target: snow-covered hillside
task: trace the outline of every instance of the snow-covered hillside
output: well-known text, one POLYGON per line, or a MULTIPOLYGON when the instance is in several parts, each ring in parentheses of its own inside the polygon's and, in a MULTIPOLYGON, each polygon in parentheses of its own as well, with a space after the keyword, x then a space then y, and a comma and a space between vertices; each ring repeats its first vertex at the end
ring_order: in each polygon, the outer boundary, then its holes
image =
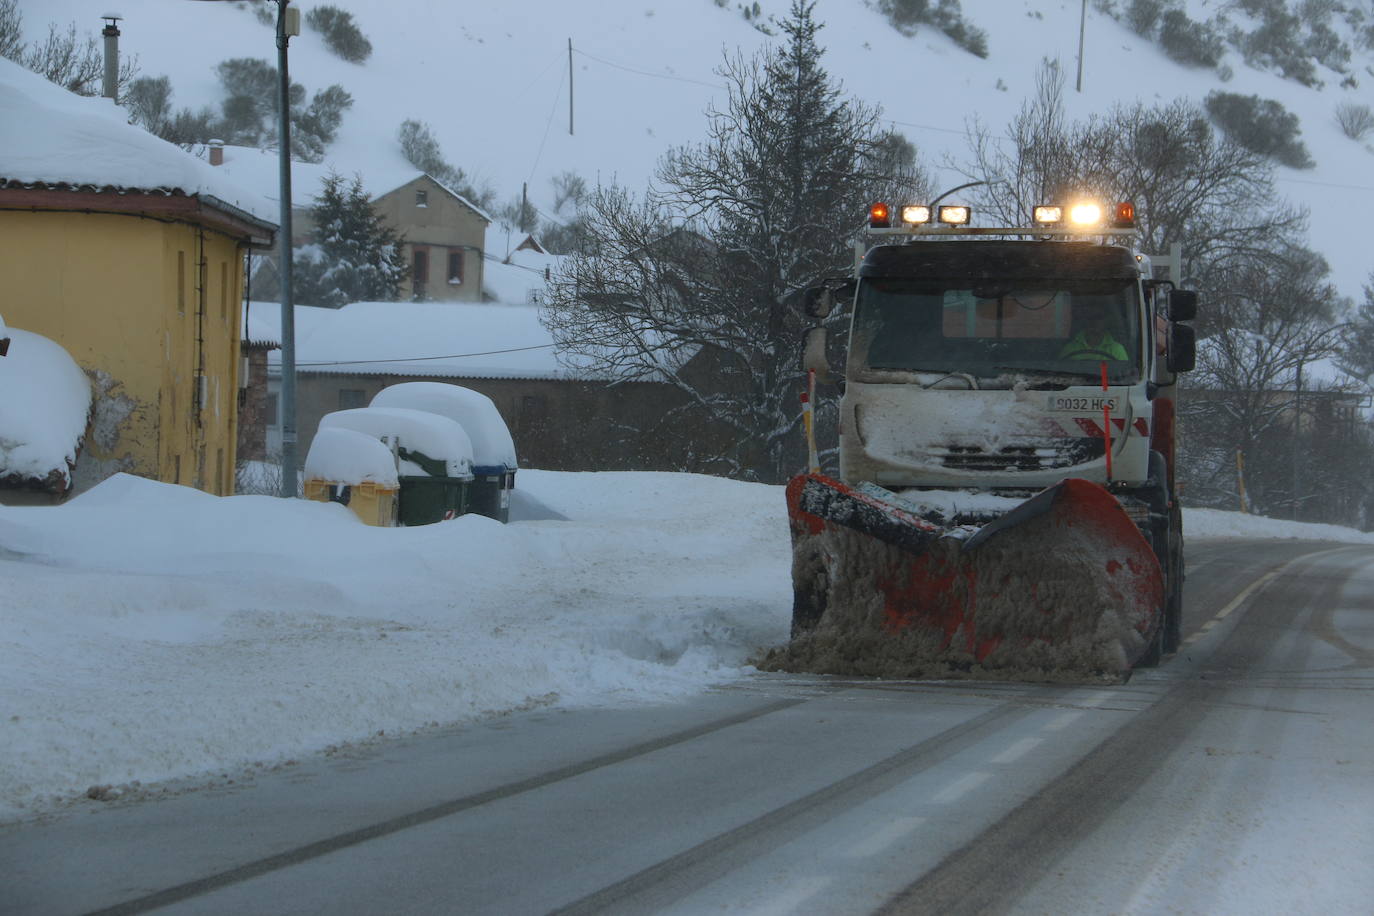
MULTIPOLYGON (((565 171, 642 190, 665 149, 704 138, 705 108, 724 99, 722 80, 714 73, 725 51, 751 53, 772 40, 741 14, 741 3, 710 0, 599 0, 595 3, 541 0, 495 3, 407 0, 384 4, 333 0, 351 13, 374 48, 366 64, 351 64, 331 54, 311 29, 291 43, 290 75, 311 93, 338 82, 355 98, 328 158, 345 174, 400 166, 399 124, 410 117, 430 124, 446 159, 505 202, 519 197, 523 182, 544 213, 553 213, 551 178, 565 171), (573 132, 569 132, 569 42, 572 48, 573 132)), ((827 66, 851 94, 882 105, 886 117, 920 148, 928 168, 965 152, 964 130, 975 119, 1000 130, 1030 91, 1043 57, 1059 58, 1068 76, 1067 107, 1079 119, 1123 101, 1167 102, 1183 95, 1198 101, 1215 89, 1276 99, 1301 118, 1304 141, 1318 164, 1312 170, 1279 169, 1279 187, 1290 200, 1311 206, 1313 245, 1331 261, 1341 291, 1356 296, 1374 264, 1356 221, 1374 202, 1374 149, 1343 135, 1332 117, 1340 101, 1374 102, 1374 53, 1360 49, 1351 67, 1359 86, 1341 86, 1342 75, 1321 68, 1322 89, 1249 68, 1233 50, 1224 61, 1234 75, 1224 82, 1221 71, 1184 67, 1089 2, 1083 92, 1073 92, 1082 5, 1076 0, 964 0, 965 18, 988 33, 988 59, 973 56, 931 27, 904 38, 865 0, 817 0, 827 66)), ((228 57, 276 58, 273 33, 244 3, 179 0, 122 0, 122 49, 138 56, 142 76, 170 75, 177 107, 217 104, 221 93, 213 67, 228 57)), ((109 4, 86 0, 19 0, 27 38, 38 39, 52 20, 98 33, 109 4)), ((1187 0, 1188 12, 1201 21, 1237 4, 1226 0, 1187 0)), ((762 0, 761 19, 786 16, 788 0, 762 0)), ((960 183, 956 172, 936 169, 940 188, 960 183)), ((298 0, 293 4, 308 12, 319 0, 298 0)))

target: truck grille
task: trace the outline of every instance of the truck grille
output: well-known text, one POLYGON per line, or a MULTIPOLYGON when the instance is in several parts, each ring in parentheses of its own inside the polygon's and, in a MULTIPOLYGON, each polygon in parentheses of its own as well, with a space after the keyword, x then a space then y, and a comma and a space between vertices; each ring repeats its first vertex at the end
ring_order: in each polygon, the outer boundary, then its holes
POLYGON ((1064 468, 1083 464, 1104 456, 1104 442, 1098 438, 1074 438, 1055 441, 1038 446, 1010 446, 991 451, 975 446, 956 446, 934 452, 944 467, 968 471, 1007 471, 1024 470, 1028 471, 1064 468))

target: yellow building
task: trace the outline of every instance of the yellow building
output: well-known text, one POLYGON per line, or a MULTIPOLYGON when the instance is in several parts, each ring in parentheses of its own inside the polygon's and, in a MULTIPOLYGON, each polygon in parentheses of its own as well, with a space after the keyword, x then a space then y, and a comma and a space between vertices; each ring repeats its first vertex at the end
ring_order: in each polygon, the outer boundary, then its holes
POLYGON ((240 319, 246 256, 250 248, 270 245, 275 230, 270 202, 228 183, 224 176, 197 158, 129 124, 108 100, 80 98, 7 61, 0 59, 0 123, 25 127, 9 130, 0 151, 0 311, 10 323, 58 341, 92 379, 95 395, 92 425, 74 475, 76 492, 120 471, 226 495, 233 491, 240 378, 240 319))

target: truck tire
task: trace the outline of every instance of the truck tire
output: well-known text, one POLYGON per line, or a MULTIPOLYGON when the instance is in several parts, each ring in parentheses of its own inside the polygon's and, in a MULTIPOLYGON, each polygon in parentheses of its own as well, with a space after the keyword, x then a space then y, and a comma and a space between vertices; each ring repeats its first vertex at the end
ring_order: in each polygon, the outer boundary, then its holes
POLYGON ((1182 593, 1185 576, 1185 564, 1183 554, 1181 511, 1176 503, 1170 511, 1169 548, 1169 565, 1166 570, 1167 580, 1167 600, 1165 614, 1164 652, 1169 653, 1176 652, 1182 644, 1182 593))

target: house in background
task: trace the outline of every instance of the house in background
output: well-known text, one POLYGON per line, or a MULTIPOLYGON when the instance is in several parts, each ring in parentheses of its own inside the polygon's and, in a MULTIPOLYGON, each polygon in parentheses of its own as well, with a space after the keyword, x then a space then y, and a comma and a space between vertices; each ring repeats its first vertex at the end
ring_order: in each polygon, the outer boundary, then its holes
POLYGON ((8 60, 0 58, 0 124, 9 125, 0 152, 0 274, 5 280, 0 307, 9 323, 60 343, 92 381, 95 393, 91 429, 72 477, 76 492, 120 471, 226 495, 233 490, 240 379, 240 313, 247 252, 270 245, 276 229, 273 205, 198 158, 126 122, 125 114, 106 99, 81 98, 8 60))
MULTIPOLYGON (((557 350, 551 332, 542 324, 542 294, 557 257, 524 250, 514 253, 508 262, 488 263, 486 296, 502 300, 482 303, 352 303, 338 310, 300 306, 295 308, 298 456, 305 456, 323 414, 368 405, 381 389, 402 382, 425 380, 457 384, 487 395, 496 405, 514 438, 520 466, 554 470, 672 469, 681 467, 686 449, 708 453, 713 445, 663 421, 686 398, 662 378, 625 379, 591 376, 557 350)), ((264 323, 280 321, 275 304, 251 303, 251 313, 264 323)), ((280 361, 276 353, 270 353, 271 397, 279 386, 280 361)), ((280 433, 269 427, 261 434, 273 456, 280 433)), ((253 333, 271 338, 276 329, 253 333)))
MULTIPOLYGON (((402 298, 424 301, 479 302, 482 298, 487 228, 493 220, 481 208, 428 175, 398 160, 394 168, 358 175, 376 213, 401 237, 410 273, 402 298)), ((236 180, 252 187, 268 200, 279 201, 279 167, 276 152, 213 143, 206 151, 208 161, 236 180)), ((355 174, 337 165, 292 162, 293 244, 308 245, 314 238, 313 206, 326 178, 337 173, 350 183, 355 174)), ((269 272, 261 272, 253 278, 257 299, 275 298, 277 287, 275 263, 269 272)))

